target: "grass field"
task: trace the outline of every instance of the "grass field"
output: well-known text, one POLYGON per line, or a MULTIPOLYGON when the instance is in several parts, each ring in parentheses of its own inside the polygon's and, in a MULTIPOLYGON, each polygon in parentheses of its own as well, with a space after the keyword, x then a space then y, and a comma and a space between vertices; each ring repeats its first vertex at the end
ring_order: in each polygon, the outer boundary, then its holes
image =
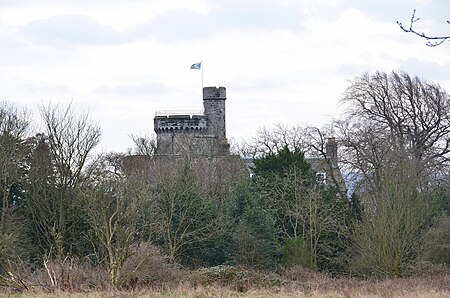
POLYGON ((0 292, 0 297, 132 297, 399 297, 403 298, 410 297, 418 298, 423 297, 450 297, 450 273, 448 269, 420 272, 414 276, 394 279, 377 280, 350 278, 334 278, 328 275, 298 268, 286 271, 280 274, 266 274, 254 271, 238 270, 232 267, 222 267, 218 270, 207 269, 199 272, 190 272, 179 281, 172 281, 168 284, 161 284, 126 290, 114 289, 106 289, 98 290, 94 288, 86 291, 82 290, 74 291, 46 290, 38 286, 32 286, 26 291, 21 292, 7 291, 0 292))

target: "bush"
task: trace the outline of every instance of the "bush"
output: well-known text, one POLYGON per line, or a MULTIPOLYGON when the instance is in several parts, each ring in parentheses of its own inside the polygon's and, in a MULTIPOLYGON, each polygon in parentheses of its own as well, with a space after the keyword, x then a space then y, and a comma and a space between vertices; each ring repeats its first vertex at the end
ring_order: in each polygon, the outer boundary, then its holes
POLYGON ((423 259, 432 263, 437 264, 444 264, 450 267, 450 216, 446 215, 442 215, 436 219, 433 225, 426 233, 424 237, 423 259))
POLYGON ((224 287, 230 287, 240 292, 244 292, 251 288, 270 288, 282 285, 285 282, 277 275, 268 273, 268 272, 252 270, 237 266, 220 265, 213 267, 199 269, 194 272, 191 280, 194 284, 194 286, 200 285, 204 286, 217 285, 224 287))
POLYGON ((281 249, 282 259, 282 265, 287 268, 295 266, 299 266, 309 268, 314 268, 315 266, 312 258, 311 253, 307 244, 302 237, 298 237, 292 238, 287 239, 281 249))
POLYGON ((433 209, 429 198, 429 194, 425 191, 419 192, 413 166, 409 164, 400 162, 397 166, 387 170, 381 180, 379 192, 375 194, 377 203, 370 205, 366 205, 373 208, 366 210, 360 223, 356 224, 353 240, 355 255, 350 265, 356 274, 383 277, 398 277, 404 275, 409 267, 417 261, 419 256, 421 235, 429 222, 433 209))
POLYGON ((301 266, 293 266, 288 268, 282 268, 279 272, 280 276, 284 279, 291 282, 305 283, 318 281, 321 282, 332 278, 328 273, 322 272, 301 266))
POLYGON ((409 268, 407 272, 407 276, 412 277, 421 277, 425 278, 443 276, 450 276, 450 269, 447 265, 441 264, 436 264, 426 261, 420 261, 409 268))
POLYGON ((86 259, 82 260, 67 257, 62 260, 44 260, 44 267, 29 275, 27 282, 31 287, 38 287, 51 292, 58 291, 83 292, 94 290, 106 290, 111 289, 112 286, 109 281, 107 269, 103 267, 96 266, 90 261, 86 259))
POLYGON ((175 286, 184 279, 184 272, 180 267, 180 266, 170 261, 168 256, 163 255, 158 248, 148 243, 141 243, 143 244, 133 246, 132 249, 134 253, 124 264, 121 277, 118 283, 119 287, 136 289, 146 287, 160 288, 168 285, 175 286))
POLYGON ((16 290, 21 290, 27 287, 23 282, 23 276, 29 266, 27 259, 27 255, 26 251, 27 243, 18 223, 17 222, 15 227, 12 222, 10 225, 4 225, 0 230, 0 287, 4 287, 16 290))

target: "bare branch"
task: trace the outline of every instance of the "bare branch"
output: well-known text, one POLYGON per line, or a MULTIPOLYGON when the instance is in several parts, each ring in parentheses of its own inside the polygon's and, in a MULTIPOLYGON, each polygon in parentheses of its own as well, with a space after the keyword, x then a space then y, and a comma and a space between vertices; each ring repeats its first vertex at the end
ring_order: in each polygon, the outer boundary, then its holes
MULTIPOLYGON (((420 37, 426 39, 427 43, 426 45, 431 47, 435 47, 440 45, 446 41, 449 40, 450 42, 450 35, 444 36, 431 36, 422 32, 417 31, 413 28, 414 24, 418 22, 421 18, 416 17, 416 10, 414 9, 410 20, 409 27, 405 26, 401 22, 397 21, 398 26, 405 32, 407 33, 411 33, 420 37)), ((449 24, 450 24, 450 20, 445 21, 449 24)))

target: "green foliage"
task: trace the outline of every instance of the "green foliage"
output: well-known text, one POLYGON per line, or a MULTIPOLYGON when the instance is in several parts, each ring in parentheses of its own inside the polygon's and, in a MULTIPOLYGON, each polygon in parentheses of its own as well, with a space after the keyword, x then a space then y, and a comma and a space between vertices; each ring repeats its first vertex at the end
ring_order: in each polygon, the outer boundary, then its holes
POLYGON ((352 248, 352 228, 361 216, 361 206, 358 199, 355 195, 349 200, 340 197, 335 187, 329 187, 321 191, 322 208, 326 210, 323 215, 329 224, 328 228, 322 230, 317 249, 317 266, 320 270, 329 272, 334 274, 339 273, 346 273, 349 269, 349 264, 353 255, 352 248))
MULTIPOLYGON (((275 219, 277 245, 286 250, 294 249, 298 239, 303 239, 307 245, 310 256, 309 266, 329 271, 344 271, 346 266, 345 254, 348 250, 349 236, 348 222, 351 221, 351 212, 349 202, 339 196, 336 188, 329 186, 317 185, 314 178, 315 174, 306 160, 303 153, 298 151, 291 151, 285 147, 276 154, 270 154, 255 161, 255 171, 256 177, 253 181, 256 190, 261 199, 262 206, 269 210, 275 219)), ((287 258, 284 262, 292 261, 294 266, 296 264, 293 258, 287 258)))
POLYGON ((425 233, 424 240, 423 254, 422 258, 427 261, 437 264, 445 264, 450 267, 450 215, 441 215, 435 219, 433 224, 429 230, 425 233))
POLYGON ((296 225, 299 221, 298 217, 301 210, 304 199, 308 189, 314 185, 314 175, 309 164, 305 161, 303 152, 297 151, 292 151, 286 146, 275 154, 269 154, 261 158, 255 160, 253 186, 256 192, 260 197, 259 202, 263 208, 271 211, 275 220, 277 241, 281 244, 285 237, 296 237, 298 234, 303 235, 302 225, 296 225))
POLYGON ((301 237, 297 237, 295 238, 288 238, 285 242, 281 249, 282 258, 281 263, 283 266, 288 268, 290 267, 299 266, 309 268, 315 268, 315 264, 313 263, 313 259, 307 242, 301 237))
POLYGON ((235 193, 235 204, 232 213, 235 219, 234 226, 233 241, 234 251, 233 255, 237 263, 246 266, 251 266, 257 268, 273 268, 276 262, 276 231, 273 215, 261 202, 261 198, 255 191, 254 187, 246 180, 242 180, 238 186, 235 193))
POLYGON ((18 251, 22 244, 20 240, 20 235, 16 234, 12 229, 7 229, 7 230, 3 228, 0 232, 0 275, 7 275, 7 272, 11 270, 11 266, 19 259, 18 255, 18 251))
POLYGON ((152 208, 150 218, 152 230, 151 239, 163 247, 163 251, 169 255, 172 259, 185 265, 194 266, 203 261, 196 259, 201 256, 201 251, 217 239, 218 235, 222 235, 227 226, 221 226, 222 220, 226 214, 223 203, 213 201, 212 197, 202 192, 199 179, 195 174, 193 165, 189 159, 173 161, 171 172, 160 173, 159 177, 152 184, 152 208))
POLYGON ((265 178, 273 176, 283 176, 287 174, 290 170, 293 170, 300 174, 304 184, 311 185, 314 181, 314 173, 312 172, 310 164, 305 161, 304 157, 304 153, 298 150, 291 151, 286 145, 283 149, 274 154, 268 154, 261 158, 254 160, 254 166, 253 170, 256 176, 265 178))
POLYGON ((436 204, 436 210, 439 211, 443 212, 448 215, 450 215, 450 188, 448 187, 440 187, 440 188, 436 190, 433 194, 433 200, 436 204))
POLYGON ((232 221, 230 217, 230 206, 226 204, 218 206, 211 202, 211 205, 205 212, 203 219, 198 218, 199 222, 197 225, 205 227, 210 233, 209 235, 198 234, 199 237, 195 240, 188 242, 180 252, 179 262, 192 268, 207 267, 214 266, 226 263, 230 261, 230 256, 232 253, 232 239, 234 234, 232 228, 232 221))
POLYGON ((0 228, 0 288, 4 287, 8 288, 23 289, 22 279, 26 276, 22 276, 24 271, 28 269, 29 263, 28 261, 31 249, 29 240, 26 236, 24 225, 25 221, 15 214, 8 214, 0 228))
POLYGON ((350 224, 353 222, 361 221, 363 213, 364 213, 364 208, 358 195, 354 192, 353 192, 351 196, 349 201, 350 207, 350 211, 348 220, 348 224, 350 224))

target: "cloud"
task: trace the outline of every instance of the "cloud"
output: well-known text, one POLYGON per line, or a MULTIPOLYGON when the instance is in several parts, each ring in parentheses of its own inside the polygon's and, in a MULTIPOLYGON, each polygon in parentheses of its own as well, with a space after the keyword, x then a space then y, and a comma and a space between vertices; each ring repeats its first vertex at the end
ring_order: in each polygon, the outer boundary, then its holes
POLYGON ((130 31, 130 35, 141 37, 153 37, 159 40, 170 42, 180 42, 204 38, 225 30, 265 29, 276 30, 281 29, 297 31, 302 29, 303 15, 299 10, 279 3, 275 1, 246 1, 244 5, 241 1, 230 0, 226 1, 214 2, 211 10, 207 13, 201 13, 185 9, 168 10, 158 14, 152 19, 145 23, 138 25, 130 31))
POLYGON ((213 20, 212 23, 210 16, 187 10, 182 9, 178 10, 171 10, 158 15, 151 20, 143 24, 137 26, 131 30, 130 34, 135 36, 144 37, 153 37, 160 40, 170 42, 184 41, 206 37, 214 32, 218 29, 218 23, 213 20))
MULTIPOLYGON (((34 0, 0 0, 0 5, 15 6, 19 6, 33 4, 37 2, 34 0)), ((38 4, 55 5, 62 2, 64 1, 58 0, 40 0, 38 4)), ((77 3, 79 4, 85 2, 83 3, 93 2, 90 0, 66 0, 63 2, 72 3, 77 3)), ((96 2, 102 2, 107 3, 116 2, 120 2, 123 0, 96 0, 96 2)))
POLYGON ((45 85, 29 82, 31 83, 26 83, 21 86, 20 87, 31 93, 40 94, 56 94, 54 93, 63 94, 69 94, 73 91, 69 85, 56 84, 50 85, 45 85))
POLYGON ((296 31, 302 28, 301 24, 302 24, 304 14, 294 6, 291 6, 278 1, 273 1, 261 0, 257 1, 253 0, 244 2, 235 0, 229 0, 227 1, 215 1, 217 4, 217 8, 211 12, 211 18, 216 20, 226 27, 230 27, 235 28, 239 27, 260 28, 284 29, 296 31))
POLYGON ((102 26, 92 18, 84 15, 57 15, 44 20, 38 20, 30 22, 19 30, 19 33, 28 39, 34 42, 47 45, 66 46, 78 45, 82 44, 87 45, 112 45, 127 42, 128 38, 123 34, 108 26, 102 26))
POLYGON ((11 50, 19 49, 27 45, 23 42, 19 40, 14 36, 11 34, 7 34, 5 31, 7 30, 3 30, 1 31, 0 32, 0 48, 4 50, 5 49, 13 49, 11 50))
POLYGON ((433 28, 441 27, 447 25, 444 21, 448 19, 448 12, 450 9, 450 2, 447 0, 433 0, 423 1, 417 0, 413 1, 409 0, 404 0, 390 1, 388 6, 385 1, 371 1, 349 0, 343 0, 346 7, 355 7, 356 8, 368 15, 375 17, 380 20, 394 23, 398 20, 408 26, 413 10, 416 9, 416 15, 422 19, 416 24, 417 26, 426 23, 433 28))
POLYGON ((146 96, 165 93, 170 92, 175 92, 174 88, 169 88, 165 85, 161 83, 157 82, 144 82, 146 83, 124 84, 112 87, 107 87, 105 86, 94 89, 93 92, 98 93, 107 93, 123 95, 132 96, 134 97, 139 96, 146 96))
POLYGON ((41 44, 59 46, 86 45, 113 45, 151 38, 165 42, 183 42, 205 38, 226 30, 237 30, 256 29, 277 30, 282 29, 297 32, 305 27, 303 25, 306 20, 306 13, 297 5, 290 5, 271 0, 248 0, 243 3, 236 0, 211 1, 209 10, 201 12, 187 8, 177 9, 169 9, 154 13, 154 17, 123 32, 119 32, 112 27, 103 26, 95 19, 83 14, 72 14, 52 16, 46 19, 36 20, 30 22, 20 29, 19 33, 30 41, 41 44))
POLYGON ((437 82, 444 81, 448 80, 448 76, 450 67, 449 63, 442 65, 435 62, 428 62, 422 61, 416 58, 410 58, 406 60, 401 64, 401 69, 406 71, 412 75, 417 75, 420 77, 424 76, 424 79, 431 80, 437 82))
POLYGON ((304 84, 308 84, 313 81, 317 74, 312 72, 296 71, 274 74, 267 76, 255 77, 247 79, 243 82, 235 81, 229 82, 229 88, 238 92, 258 94, 263 94, 269 91, 284 91, 298 85, 304 84))

